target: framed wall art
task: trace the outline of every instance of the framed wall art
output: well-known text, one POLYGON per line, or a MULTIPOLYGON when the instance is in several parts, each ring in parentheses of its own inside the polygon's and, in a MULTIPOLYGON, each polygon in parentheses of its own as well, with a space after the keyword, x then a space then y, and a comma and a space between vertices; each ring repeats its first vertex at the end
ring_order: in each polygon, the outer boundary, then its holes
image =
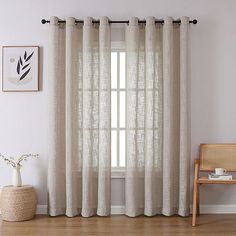
POLYGON ((39 46, 3 46, 2 49, 2 90, 7 92, 8 91, 38 91, 39 89, 39 46))

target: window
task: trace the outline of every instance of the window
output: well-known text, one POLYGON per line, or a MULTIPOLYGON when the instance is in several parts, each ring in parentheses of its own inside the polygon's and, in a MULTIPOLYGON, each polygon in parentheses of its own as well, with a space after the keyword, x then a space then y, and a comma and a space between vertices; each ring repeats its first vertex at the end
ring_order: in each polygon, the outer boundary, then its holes
POLYGON ((125 63, 126 57, 124 49, 116 49, 118 48, 112 50, 111 55, 111 165, 113 169, 121 169, 125 167, 126 159, 126 129, 125 131, 126 123, 126 61, 125 63))

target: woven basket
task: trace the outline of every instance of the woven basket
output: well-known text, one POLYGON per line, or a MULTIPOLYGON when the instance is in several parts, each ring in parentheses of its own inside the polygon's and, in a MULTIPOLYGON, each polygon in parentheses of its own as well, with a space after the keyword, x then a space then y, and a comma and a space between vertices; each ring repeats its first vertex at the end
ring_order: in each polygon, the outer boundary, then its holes
POLYGON ((36 193, 33 187, 25 185, 26 186, 19 187, 7 186, 3 187, 1 194, 1 207, 2 219, 6 221, 22 221, 29 220, 33 218, 36 212, 36 208, 37 200, 36 193))

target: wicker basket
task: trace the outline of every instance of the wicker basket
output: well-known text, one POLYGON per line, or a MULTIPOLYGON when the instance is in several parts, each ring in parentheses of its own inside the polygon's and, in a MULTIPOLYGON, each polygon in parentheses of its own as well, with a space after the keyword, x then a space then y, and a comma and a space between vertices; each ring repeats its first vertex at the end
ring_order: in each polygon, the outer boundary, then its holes
POLYGON ((6 221, 23 221, 32 219, 34 217, 36 210, 37 199, 35 190, 32 186, 24 185, 26 186, 19 187, 7 186, 3 187, 1 194, 1 207, 2 219, 6 221))

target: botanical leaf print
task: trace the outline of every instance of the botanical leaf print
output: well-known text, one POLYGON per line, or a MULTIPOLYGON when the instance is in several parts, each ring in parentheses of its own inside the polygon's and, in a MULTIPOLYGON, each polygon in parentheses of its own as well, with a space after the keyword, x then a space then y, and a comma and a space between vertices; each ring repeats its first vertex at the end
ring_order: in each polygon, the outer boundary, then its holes
POLYGON ((20 62, 18 60, 17 67, 17 73, 20 74, 20 62))
POLYGON ((21 65, 23 65, 21 57, 20 58, 19 60, 21 65))
POLYGON ((26 62, 31 58, 34 53, 33 51, 32 54, 30 54, 26 60, 26 62))
POLYGON ((24 60, 25 60, 27 56, 27 52, 25 50, 24 56, 24 60))
POLYGON ((25 51, 23 56, 22 57, 20 56, 18 61, 17 64, 16 70, 18 75, 20 76, 19 80, 23 80, 29 73, 32 67, 31 66, 28 70, 29 65, 30 67, 30 63, 29 61, 32 57, 34 53, 33 51, 28 57, 27 51, 25 51), (23 61, 22 59, 23 57, 23 61))
POLYGON ((23 70, 29 66, 31 64, 29 63, 27 64, 24 66, 23 66, 22 70, 23 70))
POLYGON ((29 68, 20 78, 20 80, 24 79, 25 77, 29 72, 31 68, 29 68))

